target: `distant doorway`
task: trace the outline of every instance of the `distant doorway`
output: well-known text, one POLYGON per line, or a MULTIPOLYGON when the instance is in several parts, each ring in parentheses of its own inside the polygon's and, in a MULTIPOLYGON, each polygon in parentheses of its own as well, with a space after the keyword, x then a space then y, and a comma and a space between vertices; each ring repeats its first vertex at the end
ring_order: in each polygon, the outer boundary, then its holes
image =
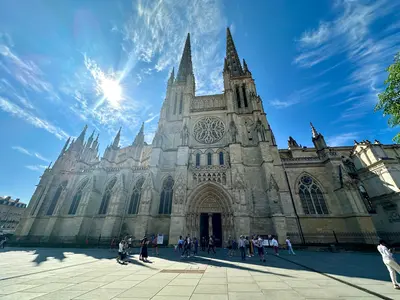
POLYGON ((222 239, 223 241, 222 232, 222 226, 221 213, 201 213, 200 216, 200 238, 204 237, 208 237, 213 234, 215 241, 215 246, 220 247, 222 246, 222 239))

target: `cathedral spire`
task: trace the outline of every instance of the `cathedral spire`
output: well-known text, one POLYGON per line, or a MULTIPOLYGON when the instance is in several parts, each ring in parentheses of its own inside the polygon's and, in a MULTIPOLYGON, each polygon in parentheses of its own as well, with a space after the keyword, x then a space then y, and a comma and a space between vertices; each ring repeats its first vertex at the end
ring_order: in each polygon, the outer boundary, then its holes
POLYGON ((313 139, 317 137, 319 134, 311 122, 310 123, 312 134, 313 139))
POLYGON ((86 125, 85 125, 81 133, 78 138, 77 137, 76 143, 79 143, 83 145, 85 136, 88 126, 86 125))
POLYGON ((88 140, 86 145, 88 149, 89 148, 90 148, 92 144, 94 136, 95 131, 94 129, 88 140))
POLYGON ((174 72, 174 68, 173 68, 170 75, 168 82, 168 85, 170 85, 174 82, 175 78, 174 72))
POLYGON ((99 133, 98 133, 96 138, 93 143, 91 148, 95 148, 94 149, 98 146, 98 143, 99 133))
POLYGON ((133 145, 138 146, 139 146, 144 144, 144 122, 143 122, 139 132, 135 138, 134 143, 133 141, 133 145))
POLYGON ((251 72, 249 70, 246 62, 244 58, 243 60, 243 70, 246 75, 251 75, 251 72))
POLYGON ((60 154, 60 156, 65 152, 70 142, 70 139, 72 138, 69 137, 66 142, 60 154))
POLYGON ((229 27, 227 29, 226 52, 226 54, 227 64, 231 75, 234 76, 239 76, 243 75, 243 71, 238 54, 236 50, 235 46, 229 27))
POLYGON ((184 49, 180 63, 178 72, 176 80, 185 82, 188 75, 193 75, 193 70, 191 54, 191 52, 190 33, 188 33, 184 48, 184 49))
POLYGON ((113 148, 117 148, 119 147, 120 137, 122 127, 121 126, 115 137, 112 145, 113 148))

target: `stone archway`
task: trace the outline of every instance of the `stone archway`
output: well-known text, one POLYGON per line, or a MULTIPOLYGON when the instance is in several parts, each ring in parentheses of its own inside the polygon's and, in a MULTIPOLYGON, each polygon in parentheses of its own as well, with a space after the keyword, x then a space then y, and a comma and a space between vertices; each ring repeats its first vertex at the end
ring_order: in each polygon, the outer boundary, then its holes
POLYGON ((192 236, 201 238, 202 236, 209 235, 207 236, 213 235, 220 240, 220 244, 223 244, 228 237, 234 235, 234 216, 231 204, 231 197, 224 189, 224 188, 213 182, 208 182, 198 186, 196 189, 191 192, 188 198, 188 203, 185 218, 186 216, 186 230, 192 236))

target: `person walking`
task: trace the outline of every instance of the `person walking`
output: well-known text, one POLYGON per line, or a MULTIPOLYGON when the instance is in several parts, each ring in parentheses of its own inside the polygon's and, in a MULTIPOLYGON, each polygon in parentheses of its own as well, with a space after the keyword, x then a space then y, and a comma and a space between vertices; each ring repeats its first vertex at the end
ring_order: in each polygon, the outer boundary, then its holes
POLYGON ((400 274, 400 267, 398 263, 394 260, 392 250, 388 249, 387 245, 385 241, 381 239, 377 248, 380 253, 382 257, 383 262, 386 266, 389 272, 392 283, 393 283, 394 289, 400 290, 400 286, 397 280, 396 276, 396 272, 400 274))
POLYGON ((245 240, 241 234, 238 244, 240 250, 241 256, 241 260, 244 261, 245 261, 246 253, 246 247, 245 240))
POLYGON ((206 244, 206 240, 204 236, 201 238, 201 250, 204 251, 205 251, 206 244))
POLYGON ((121 264, 125 264, 125 260, 126 256, 125 252, 126 248, 125 240, 123 239, 119 242, 118 253, 117 262, 121 264))
POLYGON ((158 257, 159 253, 158 246, 158 234, 153 238, 152 242, 154 250, 155 248, 155 253, 158 257))
POLYGON ((197 238, 195 236, 194 240, 193 245, 194 243, 194 250, 193 254, 195 257, 198 253, 198 249, 199 243, 197 238))
POLYGON ((183 247, 184 241, 182 237, 183 236, 180 236, 178 242, 178 252, 181 254, 183 251, 183 247))
POLYGON ((265 262, 266 260, 265 261, 264 251, 263 240, 260 235, 259 237, 258 235, 258 238, 255 243, 257 247, 258 250, 258 254, 260 258, 260 261, 265 262))
POLYGON ((271 243, 272 241, 272 245, 274 249, 276 255, 279 256, 279 246, 278 241, 274 238, 276 237, 273 237, 271 243))
POLYGON ((214 237, 212 236, 209 237, 208 248, 208 254, 210 254, 210 248, 214 253, 215 255, 216 253, 214 245, 214 237))
POLYGON ((288 252, 289 256, 291 254, 295 255, 294 251, 293 250, 291 242, 289 237, 288 236, 286 240, 287 250, 288 248, 288 252))
POLYGON ((141 241, 140 258, 138 258, 144 262, 148 262, 148 244, 149 242, 147 237, 145 235, 141 241))

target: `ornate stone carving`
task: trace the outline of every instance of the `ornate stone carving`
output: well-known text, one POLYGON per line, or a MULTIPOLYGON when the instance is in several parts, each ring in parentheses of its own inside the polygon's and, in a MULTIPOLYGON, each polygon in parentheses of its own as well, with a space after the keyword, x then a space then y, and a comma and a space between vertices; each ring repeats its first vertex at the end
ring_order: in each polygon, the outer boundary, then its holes
POLYGON ((189 136, 189 132, 187 127, 185 123, 185 125, 183 127, 181 134, 182 144, 183 146, 187 146, 188 144, 189 136))
POLYGON ((264 126, 261 121, 262 120, 258 119, 255 126, 255 130, 257 134, 259 142, 260 141, 266 141, 266 134, 264 126))
POLYGON ((209 111, 214 110, 212 111, 219 110, 226 110, 226 102, 224 96, 225 95, 214 95, 212 96, 198 96, 193 98, 191 102, 191 112, 209 111))
POLYGON ((225 126, 223 122, 220 118, 214 117, 204 117, 197 122, 194 127, 194 137, 198 142, 206 144, 210 144, 214 143, 218 141, 222 138, 225 133, 225 126))
POLYGON ((237 139, 237 133, 238 131, 236 126, 233 120, 230 122, 229 131, 231 137, 231 141, 232 143, 236 143, 237 139))
POLYGON ((213 168, 206 168, 198 170, 193 170, 193 180, 196 185, 202 182, 210 181, 218 183, 224 185, 226 185, 227 181, 226 180, 226 168, 217 168, 217 166, 213 166, 213 168))

